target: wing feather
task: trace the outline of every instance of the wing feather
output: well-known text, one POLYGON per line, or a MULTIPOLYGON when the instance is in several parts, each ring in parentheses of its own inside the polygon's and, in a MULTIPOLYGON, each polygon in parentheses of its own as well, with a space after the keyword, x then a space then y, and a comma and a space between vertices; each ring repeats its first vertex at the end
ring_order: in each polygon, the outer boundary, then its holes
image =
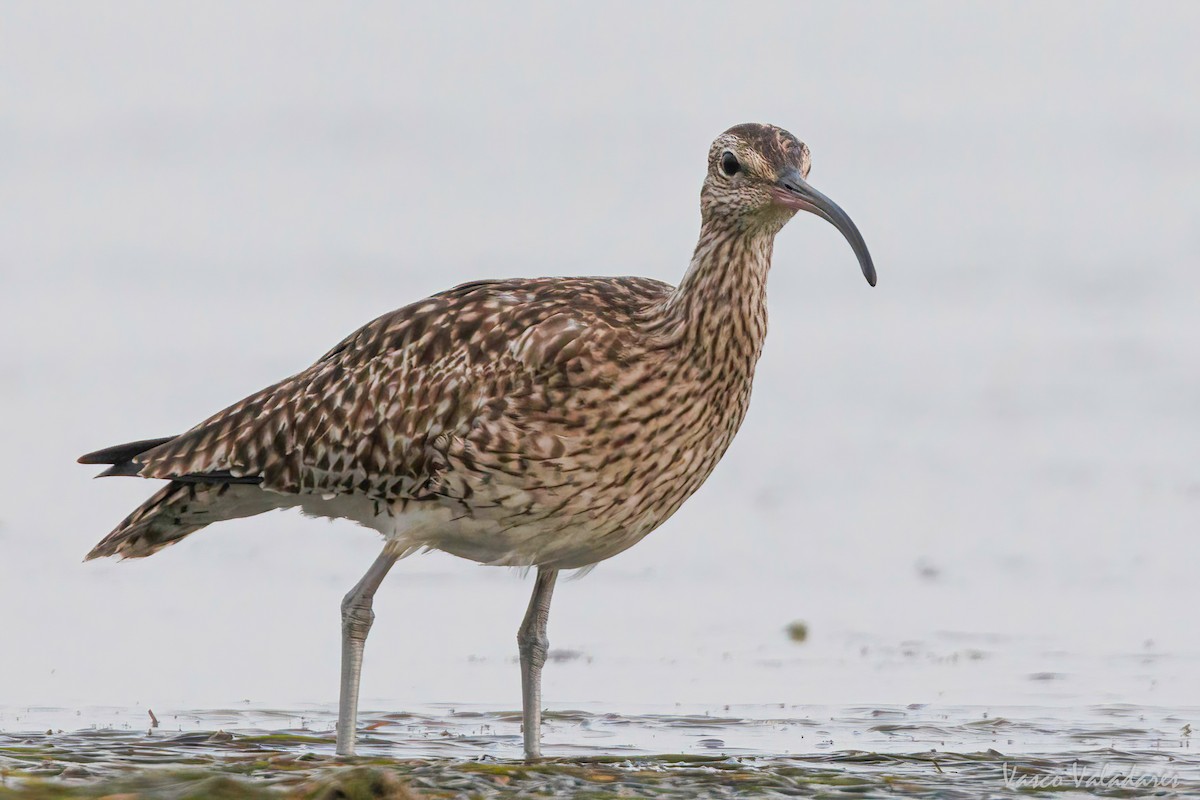
POLYGON ((521 459, 556 458, 564 447, 560 437, 537 434, 538 425, 559 416, 562 394, 616 380, 637 313, 670 292, 669 285, 644 279, 545 279, 474 282, 379 317, 343 340, 309 368, 220 412, 183 434, 133 457, 143 477, 184 479, 216 473, 235 481, 261 481, 262 488, 285 493, 363 493, 380 499, 417 498, 435 490, 448 469, 451 451, 475 461, 494 452, 496 469, 503 453, 517 458, 501 471, 521 470, 521 459))

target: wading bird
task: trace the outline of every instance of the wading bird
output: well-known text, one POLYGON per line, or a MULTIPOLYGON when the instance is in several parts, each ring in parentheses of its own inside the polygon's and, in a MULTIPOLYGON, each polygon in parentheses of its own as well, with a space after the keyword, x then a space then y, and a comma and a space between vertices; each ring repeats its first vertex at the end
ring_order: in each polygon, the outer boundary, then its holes
POLYGON ((342 603, 342 662, 336 752, 354 753, 360 673, 375 592, 395 561, 417 550, 436 549, 485 564, 538 568, 531 601, 518 633, 526 758, 540 757, 541 673, 547 653, 546 623, 557 572, 591 565, 626 550, 668 519, 706 480, 743 422, 766 330, 765 288, 775 235, 799 209, 832 222, 848 240, 870 285, 877 279, 867 247, 853 222, 835 203, 808 185, 809 149, 778 126, 742 124, 725 131, 711 146, 701 194, 702 227, 690 265, 678 287, 639 277, 543 278, 471 282, 382 316, 349 336, 308 368, 225 409, 181 435, 114 446, 79 458, 81 463, 112 465, 101 474, 169 480, 86 556, 146 557, 215 522, 296 506, 310 516, 350 519, 384 534, 384 550, 342 603))

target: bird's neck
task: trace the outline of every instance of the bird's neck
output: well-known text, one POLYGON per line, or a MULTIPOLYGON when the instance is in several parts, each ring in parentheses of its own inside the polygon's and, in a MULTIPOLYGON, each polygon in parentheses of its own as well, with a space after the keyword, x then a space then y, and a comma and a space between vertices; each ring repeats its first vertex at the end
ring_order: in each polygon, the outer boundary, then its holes
POLYGON ((761 352, 767 327, 766 284, 773 248, 774 232, 721 226, 705 221, 687 273, 666 303, 665 316, 678 344, 687 350, 690 357, 722 370, 735 370, 749 378, 761 352))

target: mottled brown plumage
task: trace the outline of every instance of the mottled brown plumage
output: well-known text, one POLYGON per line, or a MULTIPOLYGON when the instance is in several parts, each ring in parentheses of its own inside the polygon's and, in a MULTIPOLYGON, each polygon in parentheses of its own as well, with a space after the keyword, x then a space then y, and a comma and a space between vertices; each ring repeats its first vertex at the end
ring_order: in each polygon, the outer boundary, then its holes
POLYGON ((292 506, 312 515, 353 519, 386 535, 392 558, 420 548, 435 548, 487 564, 535 566, 547 571, 546 608, 554 570, 587 566, 623 551, 661 524, 707 479, 744 420, 766 331, 765 285, 775 235, 797 210, 812 210, 840 227, 854 246, 869 281, 875 275, 859 233, 841 210, 805 183, 810 163, 808 148, 781 128, 739 124, 714 141, 701 194, 702 230, 689 268, 678 288, 643 278, 545 278, 468 283, 380 317, 347 338, 310 367, 218 413, 178 437, 109 448, 80 460, 114 465, 107 473, 166 479, 169 483, 97 545, 88 556, 147 556, 212 522, 292 506))

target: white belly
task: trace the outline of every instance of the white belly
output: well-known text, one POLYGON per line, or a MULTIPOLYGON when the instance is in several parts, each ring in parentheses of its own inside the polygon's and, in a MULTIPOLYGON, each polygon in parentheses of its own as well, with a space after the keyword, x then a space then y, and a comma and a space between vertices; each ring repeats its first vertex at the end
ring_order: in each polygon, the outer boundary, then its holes
POLYGON ((589 566, 627 549, 650 532, 651 526, 638 526, 644 529, 611 531, 589 519, 563 520, 525 520, 475 518, 455 506, 434 501, 410 502, 403 510, 359 495, 338 495, 331 498, 309 496, 299 499, 298 505, 306 516, 351 520, 381 533, 401 556, 425 549, 438 550, 483 564, 497 566, 543 566, 566 569, 589 566))

